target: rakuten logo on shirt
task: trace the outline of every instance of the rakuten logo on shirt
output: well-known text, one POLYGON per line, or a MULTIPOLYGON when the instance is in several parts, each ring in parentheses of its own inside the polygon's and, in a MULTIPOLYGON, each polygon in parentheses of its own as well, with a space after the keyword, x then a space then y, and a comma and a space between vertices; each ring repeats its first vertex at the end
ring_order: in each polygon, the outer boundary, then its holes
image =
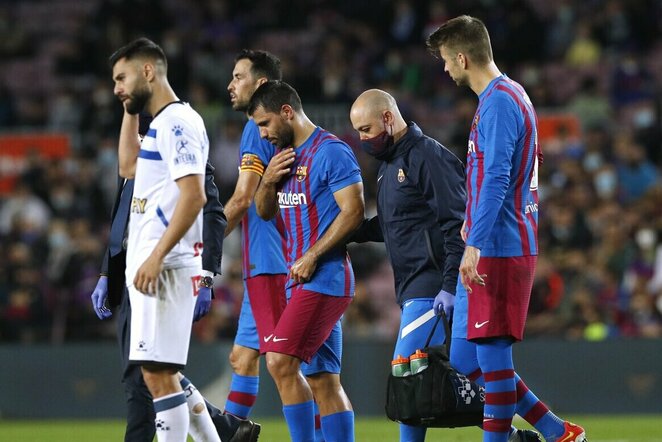
POLYGON ((278 203, 281 209, 284 208, 290 208, 298 206, 298 205, 307 204, 307 199, 304 193, 278 192, 278 203))

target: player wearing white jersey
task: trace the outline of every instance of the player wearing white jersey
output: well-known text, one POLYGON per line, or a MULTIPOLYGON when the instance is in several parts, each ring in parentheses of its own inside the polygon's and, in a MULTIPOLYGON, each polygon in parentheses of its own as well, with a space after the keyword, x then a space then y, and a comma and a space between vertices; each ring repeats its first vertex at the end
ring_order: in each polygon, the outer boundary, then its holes
MULTIPOLYGON (((122 102, 126 111, 120 135, 119 162, 121 176, 136 179, 129 220, 129 238, 127 252, 126 281, 132 309, 130 361, 141 366, 145 383, 154 399, 158 442, 186 442, 189 425, 189 411, 186 398, 179 381, 178 372, 186 363, 196 296, 201 272, 202 226, 202 209, 206 201, 203 181, 208 153, 208 140, 201 117, 189 106, 178 99, 167 80, 167 61, 162 49, 150 40, 141 38, 119 49, 110 59, 115 84, 114 93, 122 102), (144 111, 154 118, 142 144, 136 141, 135 115, 144 111)), ((209 440, 220 441, 217 435, 209 440)))
POLYGON ((148 292, 157 296, 144 296, 137 287, 131 285, 141 264, 148 259, 166 232, 174 215, 180 196, 177 180, 189 176, 204 176, 209 144, 202 119, 189 105, 179 100, 168 104, 156 114, 141 145, 138 155, 134 191, 130 213, 126 274, 133 312, 130 354, 130 361, 169 363, 183 368, 186 362, 198 284, 202 268, 201 254, 202 242, 202 210, 198 211, 193 223, 181 238, 163 258, 162 269, 155 287, 149 287, 148 292))
MULTIPOLYGON (((141 144, 137 160, 135 185, 130 217, 127 268, 127 278, 131 282, 139 265, 147 258, 164 234, 173 216, 180 194, 176 180, 189 175, 197 175, 204 176, 209 144, 202 119, 187 103, 176 101, 167 104, 154 118, 141 144)), ((163 269, 187 267, 201 267, 202 227, 202 213, 200 212, 189 229, 164 258, 163 269)))

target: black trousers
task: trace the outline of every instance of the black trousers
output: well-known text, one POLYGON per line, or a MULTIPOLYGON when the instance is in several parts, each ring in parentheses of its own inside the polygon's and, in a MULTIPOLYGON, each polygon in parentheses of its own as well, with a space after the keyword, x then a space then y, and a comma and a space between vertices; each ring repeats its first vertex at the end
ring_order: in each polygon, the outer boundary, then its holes
MULTIPOLYGON (((121 303, 117 313, 117 333, 122 363, 122 380, 127 401, 127 421, 124 442, 152 442, 155 435, 155 414, 151 395, 143 379, 140 365, 129 364, 131 310, 128 292, 125 288, 121 303)), ((233 416, 223 414, 218 408, 206 401, 207 408, 214 424, 222 441, 229 441, 236 431, 241 421, 233 416)))

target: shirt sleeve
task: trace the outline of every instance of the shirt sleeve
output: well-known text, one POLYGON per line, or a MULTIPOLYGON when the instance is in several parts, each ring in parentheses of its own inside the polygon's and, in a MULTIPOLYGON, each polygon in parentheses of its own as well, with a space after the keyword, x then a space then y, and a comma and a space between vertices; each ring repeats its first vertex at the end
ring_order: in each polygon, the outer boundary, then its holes
POLYGON ((219 201, 219 191, 214 180, 214 167, 207 161, 205 172, 205 192, 207 201, 203 209, 203 240, 204 246, 202 254, 202 265, 203 269, 217 274, 221 274, 221 266, 223 250, 223 243, 224 235, 227 224, 227 219, 224 213, 223 205, 219 201))
POLYGON ((510 184, 512 164, 512 160, 516 147, 523 118, 514 101, 503 92, 495 91, 485 104, 478 125, 478 146, 483 146, 483 178, 476 191, 477 198, 472 216, 472 223, 468 236, 466 244, 481 249, 486 244, 498 214, 501 209, 510 184))
POLYGON ((168 166, 172 179, 176 180, 188 175, 204 175, 206 162, 205 153, 208 146, 208 140, 195 131, 194 127, 182 118, 172 117, 167 120, 163 126, 163 130, 157 131, 157 146, 162 158, 168 166))
POLYGON ((332 192, 334 193, 350 185, 362 182, 362 179, 357 159, 349 146, 341 141, 332 141, 325 144, 324 148, 318 151, 318 156, 323 172, 323 176, 332 192))
POLYGON ((242 134, 240 149, 240 161, 239 168, 240 172, 247 171, 256 173, 260 176, 262 176, 270 160, 275 153, 275 149, 273 145, 266 140, 260 137, 259 133, 259 129, 255 123, 249 120, 246 125, 242 134))
POLYGON ((443 289, 450 293, 455 293, 459 267, 464 249, 464 243, 460 235, 460 231, 464 218, 466 203, 465 173, 463 165, 457 157, 437 143, 430 139, 424 139, 420 142, 435 143, 426 145, 427 149, 416 149, 412 150, 411 164, 416 175, 416 183, 418 188, 435 217, 444 239, 444 250, 443 289))

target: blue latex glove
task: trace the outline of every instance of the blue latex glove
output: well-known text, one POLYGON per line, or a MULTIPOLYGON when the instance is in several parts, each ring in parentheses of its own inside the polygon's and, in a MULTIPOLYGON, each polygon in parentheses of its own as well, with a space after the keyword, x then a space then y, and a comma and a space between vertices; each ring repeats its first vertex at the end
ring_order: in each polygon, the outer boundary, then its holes
POLYGON ((194 315, 193 320, 195 322, 199 320, 203 317, 209 312, 211 307, 212 295, 211 288, 205 287, 199 287, 198 294, 194 311, 194 315))
POLYGON ((436 296, 433 303, 433 307, 435 314, 440 315, 442 310, 443 310, 449 320, 452 316, 453 310, 454 308, 455 296, 447 292, 442 289, 436 296))
POLYGON ((108 280, 107 276, 100 276, 95 288, 91 296, 94 311, 98 317, 102 320, 106 319, 112 316, 112 312, 109 308, 105 306, 108 294, 108 280))

